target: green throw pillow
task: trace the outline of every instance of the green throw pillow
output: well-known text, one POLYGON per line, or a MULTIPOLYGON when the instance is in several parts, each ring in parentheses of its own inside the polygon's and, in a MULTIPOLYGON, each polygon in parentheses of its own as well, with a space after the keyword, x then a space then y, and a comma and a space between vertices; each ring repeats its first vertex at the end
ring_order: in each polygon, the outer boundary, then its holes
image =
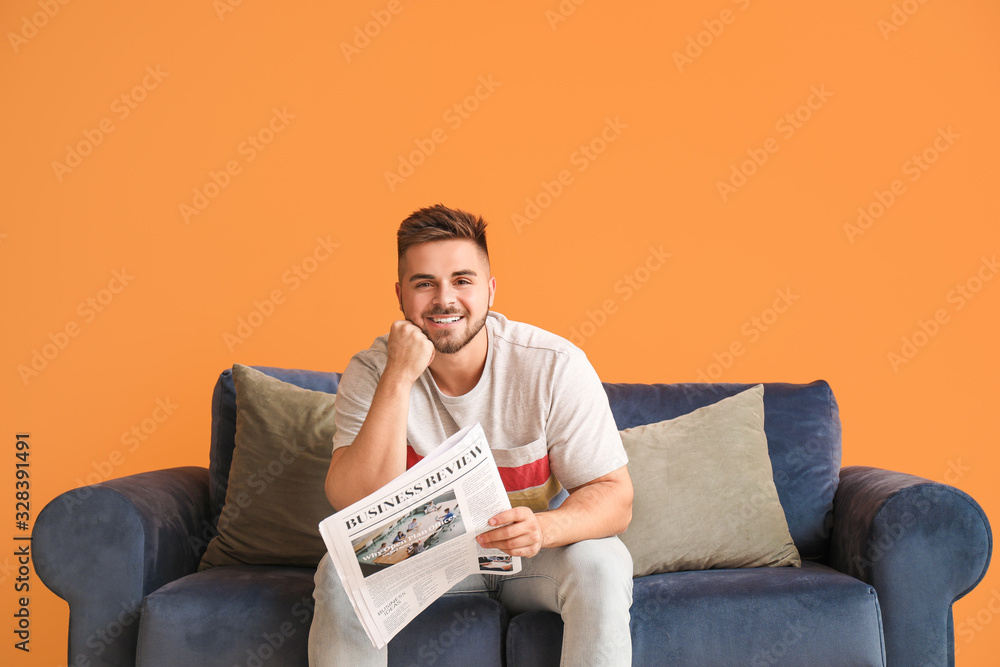
POLYGON ((767 566, 801 565, 800 556, 792 540, 774 484, 764 428, 763 385, 757 385, 738 394, 670 420, 623 430, 621 434, 629 459, 629 470, 634 487, 633 518, 627 530, 619 536, 632 554, 635 576, 674 571, 767 566))
POLYGON ((335 395, 296 387, 246 366, 235 364, 233 368, 237 411, 235 444, 224 508, 219 520, 218 533, 210 542, 199 566, 200 571, 217 565, 250 564, 317 566, 327 549, 316 526, 335 511, 325 496, 324 484, 332 453, 335 395))

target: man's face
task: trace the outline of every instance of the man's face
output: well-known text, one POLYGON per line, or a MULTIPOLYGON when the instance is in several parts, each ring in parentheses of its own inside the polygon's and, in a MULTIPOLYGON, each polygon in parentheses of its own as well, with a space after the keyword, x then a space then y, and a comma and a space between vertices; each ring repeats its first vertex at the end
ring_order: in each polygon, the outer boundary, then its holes
POLYGON ((491 277, 487 263, 477 245, 470 240, 447 240, 429 242, 410 247, 406 252, 400 266, 400 282, 396 284, 396 292, 405 318, 423 330, 434 345, 437 353, 454 354, 464 347, 480 333, 484 325, 495 294, 495 279, 491 277))

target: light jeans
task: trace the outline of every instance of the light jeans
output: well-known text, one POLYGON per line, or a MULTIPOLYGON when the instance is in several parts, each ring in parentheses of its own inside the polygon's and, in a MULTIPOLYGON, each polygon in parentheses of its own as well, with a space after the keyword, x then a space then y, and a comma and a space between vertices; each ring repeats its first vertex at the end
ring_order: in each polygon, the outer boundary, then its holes
MULTIPOLYGON (((629 625, 629 610, 632 599, 632 562, 629 552, 616 536, 542 550, 533 558, 522 558, 521 573, 506 576, 475 574, 463 580, 446 594, 482 594, 498 599, 512 616, 525 611, 546 610, 561 614, 564 624, 561 658, 562 666, 631 666, 631 639, 629 625)), ((357 618, 328 553, 320 563, 315 576, 315 612, 309 636, 309 667, 384 667, 387 663, 387 648, 375 649, 357 618)))

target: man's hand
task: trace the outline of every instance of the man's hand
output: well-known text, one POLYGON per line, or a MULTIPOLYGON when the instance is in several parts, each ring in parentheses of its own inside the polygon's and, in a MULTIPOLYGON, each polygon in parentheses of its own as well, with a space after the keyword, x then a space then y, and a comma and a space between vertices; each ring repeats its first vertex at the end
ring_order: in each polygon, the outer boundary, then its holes
POLYGON ((623 467, 582 485, 568 490, 569 495, 557 509, 536 513, 525 507, 517 507, 501 512, 489 520, 490 526, 500 526, 478 536, 477 541, 485 548, 499 549, 512 556, 532 557, 542 548, 561 546, 582 540, 617 535, 626 529, 631 519, 633 491, 627 467, 623 467))
POLYGON ((433 343, 423 331, 407 319, 394 321, 391 326, 388 338, 388 358, 384 373, 389 374, 396 374, 401 379, 412 385, 434 359, 435 349, 433 343))
POLYGON ((499 549, 512 556, 530 557, 536 555, 543 545, 543 528, 538 515, 526 507, 517 507, 504 511, 491 518, 489 522, 490 526, 501 526, 477 536, 478 543, 485 548, 499 549))

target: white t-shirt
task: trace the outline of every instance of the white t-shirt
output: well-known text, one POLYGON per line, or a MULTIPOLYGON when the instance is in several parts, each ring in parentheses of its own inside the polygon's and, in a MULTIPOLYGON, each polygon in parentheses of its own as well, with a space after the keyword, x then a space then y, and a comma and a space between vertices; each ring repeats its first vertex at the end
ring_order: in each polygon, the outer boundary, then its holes
MULTIPOLYGON (((417 380, 410 391, 407 431, 407 468, 415 463, 459 429, 481 422, 512 504, 526 506, 538 511, 547 508, 562 486, 571 489, 624 466, 628 460, 601 381, 583 351, 564 338, 529 324, 511 321, 499 313, 489 311, 486 322, 488 348, 484 371, 476 386, 463 396, 447 396, 440 391, 428 367, 417 380)), ((362 426, 387 360, 388 333, 376 339, 369 349, 354 354, 343 374, 338 388, 333 449, 351 444, 362 426)))

